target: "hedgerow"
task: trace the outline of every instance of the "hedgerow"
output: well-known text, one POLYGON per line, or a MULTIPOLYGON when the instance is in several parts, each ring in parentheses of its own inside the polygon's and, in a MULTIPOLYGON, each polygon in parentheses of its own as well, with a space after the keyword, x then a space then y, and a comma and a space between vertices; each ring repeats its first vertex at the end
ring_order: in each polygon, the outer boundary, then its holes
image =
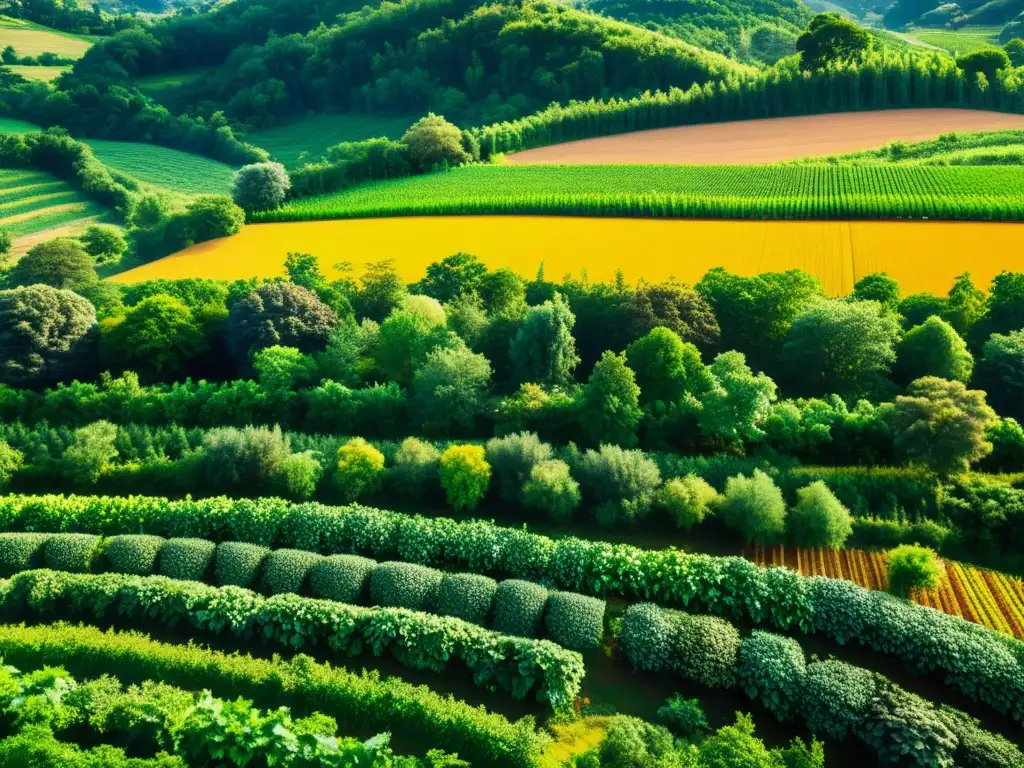
POLYGON ((506 634, 532 638, 537 636, 549 594, 546 588, 538 584, 512 579, 500 583, 495 595, 494 626, 496 630, 506 634))
POLYGON ((476 685, 500 687, 519 699, 536 690, 537 701, 547 701, 556 712, 571 707, 579 692, 584 670, 581 656, 547 641, 505 636, 458 619, 390 608, 364 608, 288 594, 266 598, 246 589, 172 580, 160 576, 100 575, 40 570, 19 573, 2 585, 2 608, 9 618, 28 616, 76 615, 86 619, 110 616, 152 624, 183 625, 215 635, 226 632, 240 639, 255 637, 293 649, 324 645, 344 655, 356 655, 368 649, 378 656, 387 651, 405 666, 442 672, 453 658, 462 661, 472 673, 476 685))
POLYGON ((41 566, 43 561, 43 552, 50 535, 35 533, 0 533, 0 575, 8 576, 20 571, 41 566))
POLYGON ((44 551, 44 562, 47 567, 62 571, 75 572, 87 572, 91 570, 94 561, 98 554, 101 537, 89 534, 62 534, 50 537, 46 544, 44 551))
POLYGON ((219 584, 246 587, 250 586, 256 582, 260 569, 270 550, 265 547, 237 542, 225 542, 217 547, 216 558, 216 577, 219 584))
POLYGON ((227 696, 246 696, 266 706, 290 705, 298 713, 314 707, 336 718, 346 731, 370 734, 386 730, 403 739, 429 742, 455 752, 475 764, 533 768, 549 737, 535 729, 533 717, 525 717, 513 724, 502 716, 435 693, 424 686, 413 686, 394 676, 383 679, 375 673, 354 674, 340 667, 317 663, 302 653, 290 660, 258 658, 209 650, 196 645, 165 644, 136 633, 103 632, 95 627, 59 625, 33 627, 0 625, 0 651, 6 663, 27 668, 59 663, 75 675, 90 675, 99 667, 128 684, 153 679, 184 687, 209 687, 227 696))
POLYGON ((999 754, 1007 765, 1024 766, 1024 753, 1002 736, 981 730, 976 721, 953 709, 940 708, 902 689, 879 674, 836 660, 806 662, 802 649, 795 641, 758 631, 734 645, 739 636, 733 627, 699 623, 718 620, 691 616, 641 602, 630 607, 623 616, 618 645, 634 667, 655 672, 671 671, 685 678, 720 688, 739 684, 749 697, 757 699, 779 719, 798 718, 813 732, 841 740, 853 734, 873 749, 883 763, 906 760, 926 768, 953 768, 960 765, 989 765, 986 749, 999 754))
POLYGON ((170 578, 197 581, 204 581, 216 556, 217 544, 203 539, 189 538, 167 539, 160 552, 159 573, 170 578))
POLYGON ((153 766, 171 768, 222 763, 226 756, 235 766, 265 761, 273 765, 327 768, 345 763, 373 764, 374 768, 426 768, 448 760, 439 750, 429 750, 426 762, 407 758, 396 759, 389 746, 390 734, 380 734, 365 743, 354 737, 337 734, 336 720, 317 711, 304 718, 293 717, 288 707, 257 708, 247 699, 224 700, 206 691, 196 692, 149 680, 125 690, 117 679, 107 675, 80 683, 62 667, 45 667, 24 672, 8 665, 3 670, 4 685, 0 705, 19 735, 0 740, 0 765, 75 768, 123 766, 135 768, 151 765, 137 760, 124 761, 123 751, 108 745, 96 746, 92 761, 83 758, 76 748, 56 741, 51 727, 62 730, 71 722, 98 734, 129 742, 135 752, 164 747, 153 766), (38 744, 13 744, 21 736, 31 736, 38 744))
POLYGON ((444 575, 437 570, 414 564, 399 562, 381 563, 370 576, 370 592, 371 600, 375 605, 406 608, 413 610, 430 610, 434 605, 438 588, 444 575))
POLYGON ((312 594, 319 597, 346 603, 357 603, 364 594, 370 575, 377 566, 375 561, 355 555, 334 555, 321 559, 312 566, 309 574, 312 594))
POLYGON ((103 552, 115 572, 140 575, 148 575, 154 572, 157 559, 166 541, 163 537, 133 534, 110 537, 103 552))
POLYGON ((281 549, 269 553, 263 563, 262 585, 265 591, 271 594, 296 593, 301 594, 305 591, 311 569, 323 556, 303 550, 281 549))
POLYGON ((565 647, 580 650, 587 650, 599 647, 603 636, 605 607, 605 602, 592 597, 566 592, 552 592, 547 599, 545 622, 548 636, 555 642, 565 647))
MULTIPOLYGON (((436 599, 436 612, 442 615, 451 616, 476 624, 485 626, 492 610, 498 586, 494 580, 485 576, 474 574, 446 574, 440 582, 436 599)), ((552 635, 552 639, 558 644, 578 650, 578 646, 567 645, 552 635)))
POLYGON ((7 531, 90 531, 107 535, 138 532, 142 518, 147 533, 169 536, 196 536, 217 541, 241 540, 312 549, 324 553, 356 553, 384 560, 396 557, 422 565, 456 567, 478 573, 541 580, 557 588, 584 594, 654 601, 667 606, 684 607, 780 629, 817 632, 842 642, 852 641, 902 660, 918 674, 943 674, 947 683, 974 699, 1024 723, 1024 644, 980 626, 883 593, 820 577, 805 577, 785 568, 762 569, 741 558, 688 554, 674 549, 646 550, 629 545, 567 538, 557 540, 480 521, 425 518, 358 506, 328 507, 316 504, 291 505, 278 499, 235 501, 223 498, 173 501, 152 497, 0 496, 0 524, 7 531))

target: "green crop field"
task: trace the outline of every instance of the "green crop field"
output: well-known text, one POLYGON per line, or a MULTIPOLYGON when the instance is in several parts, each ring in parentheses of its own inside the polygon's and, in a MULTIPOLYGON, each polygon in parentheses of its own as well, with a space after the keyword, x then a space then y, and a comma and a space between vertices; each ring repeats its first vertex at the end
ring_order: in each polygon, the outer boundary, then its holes
POLYGON ((54 30, 28 21, 0 16, 0 49, 12 45, 19 56, 37 56, 43 53, 51 53, 67 57, 77 58, 83 55, 92 45, 92 41, 87 37, 54 30))
POLYGON ((51 82, 65 72, 70 70, 70 66, 30 66, 15 65, 6 67, 11 71, 29 80, 36 80, 46 82, 51 82))
POLYGON ((99 160, 112 169, 132 177, 141 182, 186 194, 229 194, 234 169, 223 163, 197 155, 146 143, 88 140, 87 142, 99 160))
MULTIPOLYGON (((878 149, 833 156, 828 161, 842 164, 875 165, 898 163, 903 164, 948 165, 1024 165, 1024 130, 1004 130, 998 131, 944 134, 937 139, 915 142, 894 142, 878 149)), ((816 164, 822 162, 822 158, 809 158, 795 162, 803 164, 816 164)))
POLYGON ((958 30, 932 29, 913 29, 910 34, 915 38, 923 42, 948 51, 955 55, 964 55, 982 48, 998 44, 999 27, 982 27, 966 27, 958 30))
POLYGON ((417 118, 412 116, 395 117, 391 116, 356 114, 313 115, 294 123, 248 134, 246 140, 267 150, 276 159, 290 168, 318 160, 329 147, 345 141, 356 141, 383 136, 397 140, 417 118))
POLYGON ((6 230, 12 237, 17 238, 44 230, 67 225, 77 220, 101 216, 106 212, 101 206, 87 199, 63 181, 45 172, 21 169, 0 169, 0 229, 6 230))
POLYGON ((32 123, 25 121, 12 118, 0 117, 0 133, 12 133, 16 134, 31 133, 38 131, 39 127, 32 123))
POLYGON ((472 166, 450 172, 364 185, 333 194, 298 200, 283 208, 258 215, 258 221, 286 221, 396 215, 523 214, 740 218, 929 218, 995 220, 1024 220, 1024 168, 1002 167, 848 166, 822 165, 753 166, 472 166))

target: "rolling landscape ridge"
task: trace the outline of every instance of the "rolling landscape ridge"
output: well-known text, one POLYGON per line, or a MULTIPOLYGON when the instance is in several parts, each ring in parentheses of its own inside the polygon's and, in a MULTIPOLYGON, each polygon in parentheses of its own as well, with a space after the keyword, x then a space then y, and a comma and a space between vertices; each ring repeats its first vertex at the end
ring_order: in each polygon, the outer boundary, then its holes
POLYGON ((1024 768, 1024 1, 690 0, 0 0, 0 768, 1024 768))

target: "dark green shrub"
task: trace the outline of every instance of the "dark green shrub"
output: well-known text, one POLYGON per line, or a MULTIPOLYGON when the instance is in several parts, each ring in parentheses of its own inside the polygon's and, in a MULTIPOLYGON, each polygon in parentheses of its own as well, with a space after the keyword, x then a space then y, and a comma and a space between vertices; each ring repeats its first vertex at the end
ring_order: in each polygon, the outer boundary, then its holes
POLYGON ((800 682, 797 701, 810 732, 827 735, 840 741, 865 721, 875 693, 875 677, 870 671, 835 660, 808 663, 800 682))
POLYGON ((204 539, 186 538, 177 538, 167 540, 160 552, 158 569, 160 574, 176 579, 195 581, 204 581, 216 554, 217 548, 213 542, 204 539))
POLYGON ((449 574, 444 576, 438 589, 436 604, 436 613, 443 615, 456 617, 484 627, 491 612, 498 586, 496 581, 488 577, 475 574, 449 574))
POLYGON ((155 572, 157 558, 166 540, 162 537, 147 535, 121 535, 110 538, 104 551, 111 568, 114 572, 140 575, 149 575, 155 572))
POLYGON ((20 571, 41 567, 43 563, 43 554, 45 546, 53 534, 31 533, 0 533, 0 576, 9 576, 20 571))
POLYGON ((249 587, 256 582, 262 564, 269 552, 268 548, 257 545, 238 542, 224 542, 217 547, 215 565, 217 582, 222 585, 231 585, 243 587, 249 587))
POLYGON ((796 640, 756 630, 741 642, 738 654, 736 677, 739 686, 749 698, 758 700, 780 720, 786 719, 794 711, 799 683, 806 666, 803 650, 796 640))
POLYGON ((605 601, 596 598, 569 592, 552 592, 548 599, 545 619, 548 637, 558 644, 568 649, 581 651, 598 648, 603 637, 604 627, 605 601))
POLYGON ((626 658, 635 669, 658 672, 667 669, 671 662, 671 644, 673 628, 666 611, 653 604, 647 603, 639 603, 629 607, 623 614, 621 630, 619 634, 619 644, 626 658))
POLYGON ((512 579, 501 582, 498 586, 495 598, 495 609, 493 627, 496 631, 504 634, 536 638, 548 598, 548 589, 535 583, 512 579))
POLYGON ((424 566, 398 562, 386 562, 377 567, 370 576, 370 591, 372 605, 400 607, 416 610, 428 610, 433 607, 438 589, 443 576, 442 572, 424 566))
POLYGON ((735 670, 740 642, 739 633, 733 625, 717 617, 691 615, 670 611, 669 615, 673 628, 670 644, 673 666, 678 673, 687 678, 711 687, 731 687, 735 682, 735 670))
POLYGON ((303 550, 285 549, 271 551, 263 562, 262 587, 271 594, 293 593, 303 594, 308 583, 311 568, 322 559, 323 555, 303 550))
POLYGON ((707 719, 698 699, 685 699, 679 694, 673 694, 657 712, 657 719, 675 735, 688 741, 696 741, 710 729, 707 719))
POLYGON ((1024 755, 1017 746, 1002 736, 982 729, 978 720, 965 713, 948 706, 941 706, 939 713, 940 717, 957 738, 958 745, 954 754, 955 764, 961 768, 999 768, 1024 765, 1024 755))
POLYGON ((865 721, 856 730, 858 736, 877 752, 881 764, 894 764, 909 757, 909 762, 923 766, 954 765, 953 755, 958 743, 956 736, 938 710, 930 702, 900 688, 881 676, 877 676, 875 693, 865 721))
POLYGON ((370 575, 377 566, 376 561, 354 555, 334 555, 323 558, 314 564, 310 570, 310 583, 313 596, 345 603, 354 604, 360 601, 365 591, 370 575))
POLYGON ((47 543, 44 552, 44 562, 46 567, 54 570, 70 572, 89 572, 98 553, 101 537, 89 534, 72 533, 54 534, 47 543))

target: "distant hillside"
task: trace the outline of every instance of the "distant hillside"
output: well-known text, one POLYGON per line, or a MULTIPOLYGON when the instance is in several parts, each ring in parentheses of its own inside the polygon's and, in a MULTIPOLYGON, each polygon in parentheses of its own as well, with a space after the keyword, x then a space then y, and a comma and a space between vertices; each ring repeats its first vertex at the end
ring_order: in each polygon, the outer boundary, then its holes
POLYGON ((771 63, 794 52, 796 36, 815 13, 800 0, 739 0, 724 2, 720 0, 591 0, 586 4, 589 9, 607 16, 658 31, 701 47, 741 59, 771 63))
MULTIPOLYGON (((343 15, 334 26, 322 26, 304 34, 274 35, 261 45, 238 45, 221 66, 202 78, 184 78, 180 86, 162 88, 159 99, 173 109, 209 114, 218 111, 255 129, 271 126, 311 113, 374 112, 397 115, 420 114, 432 109, 462 123, 485 123, 514 119, 554 102, 635 94, 649 90, 687 87, 752 74, 753 70, 731 59, 663 35, 553 3, 528 0, 501 5, 480 4, 478 0, 408 0, 343 15)), ((76 78, 112 72, 152 75, 181 63, 181 50, 170 46, 183 19, 155 25, 150 33, 128 32, 91 51, 75 69, 76 78)), ((249 8, 276 30, 278 11, 290 1, 249 8)), ((215 19, 231 11, 232 5, 202 18, 215 19)), ((209 54, 190 61, 191 65, 209 63, 209 54)))

